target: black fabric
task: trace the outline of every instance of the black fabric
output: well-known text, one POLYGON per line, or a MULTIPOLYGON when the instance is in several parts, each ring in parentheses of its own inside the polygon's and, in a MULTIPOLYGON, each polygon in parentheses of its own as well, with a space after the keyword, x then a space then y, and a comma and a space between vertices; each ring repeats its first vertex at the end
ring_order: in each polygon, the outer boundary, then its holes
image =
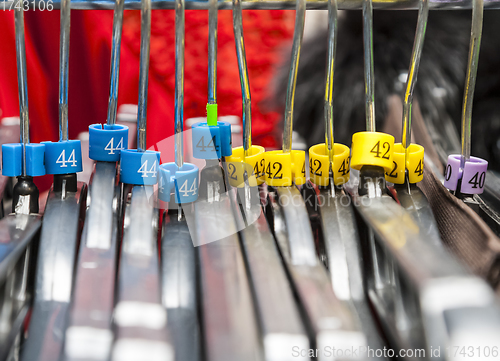
POLYGON ((491 286, 500 291, 500 240, 473 210, 449 192, 428 168, 424 173, 424 179, 419 184, 420 189, 424 192, 433 210, 443 243, 475 274, 487 280, 491 286))

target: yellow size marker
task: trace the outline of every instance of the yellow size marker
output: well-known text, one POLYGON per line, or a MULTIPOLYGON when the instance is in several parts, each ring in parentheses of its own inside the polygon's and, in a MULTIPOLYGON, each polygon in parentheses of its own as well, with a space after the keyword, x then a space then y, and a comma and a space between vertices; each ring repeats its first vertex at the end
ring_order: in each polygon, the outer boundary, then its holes
POLYGON ((272 186, 291 186, 294 182, 297 186, 306 183, 305 160, 305 151, 292 150, 290 153, 285 153, 281 150, 274 151, 265 152, 265 183, 272 186))
POLYGON ((387 172, 391 172, 393 165, 394 137, 388 134, 379 132, 358 132, 353 135, 352 140, 352 147, 351 168, 358 170, 360 170, 362 166, 369 165, 382 167, 387 172))
POLYGON ((394 146, 393 161, 393 166, 390 172, 386 172, 385 176, 386 180, 395 184, 404 184, 405 178, 405 169, 408 169, 408 177, 410 183, 418 183, 423 179, 424 163, 424 147, 417 144, 410 144, 408 151, 408 156, 406 160, 406 168, 405 165, 405 154, 404 149, 401 143, 396 143, 394 146))
POLYGON ((244 148, 240 147, 234 148, 231 156, 226 157, 229 183, 234 187, 240 188, 244 187, 244 173, 247 172, 248 181, 250 186, 256 186, 262 184, 264 180, 265 159, 264 158, 265 150, 262 146, 252 145, 248 151, 248 155, 244 158, 244 148))
MULTIPOLYGON (((329 158, 325 143, 320 143, 309 148, 309 158, 310 180, 315 184, 321 186, 328 186, 330 181, 329 174, 329 158)), ((340 185, 345 183, 349 180, 350 174, 350 151, 348 147, 342 144, 334 143, 334 149, 333 180, 335 185, 340 185)))

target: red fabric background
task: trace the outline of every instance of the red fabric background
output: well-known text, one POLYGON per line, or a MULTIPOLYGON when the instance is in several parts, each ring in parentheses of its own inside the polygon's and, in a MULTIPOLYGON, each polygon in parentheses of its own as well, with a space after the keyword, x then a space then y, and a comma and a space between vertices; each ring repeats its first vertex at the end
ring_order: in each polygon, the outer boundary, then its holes
MULTIPOLYGON (((71 14, 71 28, 69 82, 69 126, 70 138, 74 139, 91 124, 105 122, 107 114, 113 12, 100 10, 94 11, 73 10, 71 14)), ((244 33, 253 105, 253 134, 255 143, 267 147, 277 145, 271 131, 280 116, 265 103, 269 96, 273 73, 280 62, 284 50, 293 34, 294 11, 264 11, 249 10, 243 12, 244 33)), ((58 140, 58 84, 60 11, 28 11, 25 16, 29 106, 31 125, 31 142, 58 140)), ((148 147, 173 134, 175 61, 175 16, 173 10, 153 10, 152 19, 148 106, 148 147)), ((186 14, 185 67, 185 118, 206 115, 207 85, 208 11, 187 10, 186 14)), ((232 11, 222 10, 219 14, 218 41, 218 93, 219 115, 241 115, 241 93, 232 25, 232 11)), ((14 29, 14 15, 12 11, 0 11, 0 23, 2 27, 2 35, 0 43, 0 107, 3 117, 19 115, 19 109, 14 29)), ((138 93, 140 34, 140 11, 128 10, 124 14, 119 93, 119 104, 129 103, 137 105, 138 93)), ((43 190, 50 187, 52 177, 47 176, 36 179, 37 185, 43 190)))
MULTIPOLYGON (((72 10, 71 30, 69 100, 70 138, 75 138, 91 124, 106 121, 109 90, 110 51, 112 31, 112 11, 90 11, 72 10)), ((59 11, 25 12, 31 134, 32 142, 58 139, 58 91, 59 11)), ((275 68, 279 63, 284 46, 288 44, 293 32, 294 11, 252 11, 243 11, 244 30, 253 106, 253 133, 263 146, 274 145, 274 140, 269 134, 279 116, 264 104, 270 93, 270 82, 275 68)), ((175 19, 173 10, 154 10, 152 14, 152 30, 148 109, 148 147, 173 133, 175 58, 175 19)), ((186 16, 185 118, 204 115, 207 98, 207 71, 208 11, 187 11, 186 16)), ((219 11, 218 58, 218 102, 220 115, 241 115, 241 94, 232 26, 232 11, 219 11)), ((119 95, 119 103, 137 103, 139 69, 140 11, 126 11, 124 18, 119 95)), ((0 47, 2 65, 0 69, 0 107, 3 112, 2 116, 13 116, 19 114, 14 33, 14 19, 12 11, 1 11, 2 36, 0 47)))

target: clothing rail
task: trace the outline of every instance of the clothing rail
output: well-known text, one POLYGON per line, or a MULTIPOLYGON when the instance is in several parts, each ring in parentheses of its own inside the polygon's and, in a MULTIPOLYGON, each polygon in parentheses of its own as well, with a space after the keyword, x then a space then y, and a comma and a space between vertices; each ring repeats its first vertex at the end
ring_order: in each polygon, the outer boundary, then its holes
MULTIPOLYGON (((0 9, 12 9, 16 6, 23 2, 25 9, 49 10, 60 8, 60 0, 0 0, 0 9), (39 8, 43 5, 43 9, 39 8)), ((242 9, 295 9, 295 0, 242 0, 242 9)), ((403 10, 418 9, 419 0, 373 0, 373 9, 403 10)), ((472 0, 429 0, 429 8, 433 10, 447 10, 472 9, 472 0)), ((115 4, 115 0, 71 0, 71 9, 93 10, 91 9, 113 9, 115 4)), ((338 0, 338 8, 345 10, 361 10, 362 6, 362 0, 338 0)), ((186 0, 185 5, 186 9, 204 10, 208 10, 208 0, 186 0)), ((152 9, 174 9, 175 0, 152 0, 152 9)), ((327 9, 327 0, 307 0, 307 9, 327 9)), ((125 0, 125 9, 135 9, 139 10, 141 6, 141 0, 125 0)), ((484 9, 500 9, 500 0, 484 0, 484 9)), ((219 10, 232 9, 232 0, 219 0, 219 10)))

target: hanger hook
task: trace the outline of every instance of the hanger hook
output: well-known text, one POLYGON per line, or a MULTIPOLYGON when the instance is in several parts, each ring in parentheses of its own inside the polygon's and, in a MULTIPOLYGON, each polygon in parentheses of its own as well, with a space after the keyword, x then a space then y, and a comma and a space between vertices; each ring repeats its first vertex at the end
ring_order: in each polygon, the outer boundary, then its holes
POLYGON ((242 18, 242 13, 241 0, 233 0, 233 26, 235 38, 236 51, 237 55, 242 97, 242 112, 243 134, 243 138, 244 156, 249 156, 248 151, 252 145, 251 134, 251 95, 249 83, 248 69, 244 42, 242 18))
POLYGON ((68 140, 68 93, 69 71, 69 57, 70 35, 71 13, 71 5, 70 0, 61 0, 60 19, 60 42, 59 65, 59 140, 64 141, 68 140))
POLYGON ((137 131, 137 150, 141 152, 145 151, 147 147, 146 137, 147 121, 147 106, 148 84, 148 77, 150 54, 151 17, 151 0, 141 0, 141 32, 140 55, 140 65, 139 88, 138 110, 137 131))
POLYGON ((183 144, 183 119, 184 89, 185 43, 185 0, 175 0, 175 44, 176 48, 175 79, 176 83, 175 84, 175 161, 178 168, 182 167, 184 163, 183 144))
POLYGON ((338 7, 337 0, 328 0, 329 29, 328 38, 328 49, 327 70, 325 90, 324 107, 325 129, 325 141, 329 158, 330 168, 333 169, 334 159, 334 127, 333 104, 334 78, 334 69, 336 53, 337 39, 338 7))
POLYGON ((375 113, 375 100, 374 96, 375 90, 374 63, 373 56, 373 7, 372 0, 363 0, 363 17, 364 61, 365 92, 365 102, 366 124, 366 130, 372 132, 376 132, 375 113))
POLYGON ((15 24, 16 46, 17 70, 19 94, 20 116, 20 141, 22 144, 22 159, 23 157, 22 175, 26 177, 26 156, 25 145, 30 143, 30 128, 28 102, 28 86, 27 79, 26 56, 25 41, 24 18, 24 10, 16 8, 15 11, 15 24))
POLYGON ((461 131, 462 138, 461 151, 461 158, 460 167, 463 168, 466 161, 469 161, 471 153, 471 127, 472 109, 474 93, 476 81, 482 32, 483 20, 483 0, 473 0, 472 19, 471 35, 469 49, 467 70, 465 84, 463 103, 461 131))
POLYGON ((112 42, 111 63, 110 90, 108 105, 107 125, 112 125, 116 124, 118 91, 119 83, 120 61, 121 42, 122 36, 123 20, 124 6, 125 0, 116 0, 115 5, 113 19, 113 29, 112 42))
POLYGON ((403 107, 402 141, 402 145, 405 152, 405 164, 408 157, 408 148, 411 143, 411 125, 412 107, 414 90, 417 80, 422 50, 423 48, 428 18, 429 6, 429 0, 422 0, 420 1, 417 25, 410 63, 406 83, 406 88, 404 96, 403 107))
POLYGON ((208 79, 208 104, 217 104, 217 39, 218 17, 218 0, 209 0, 209 17, 208 60, 208 72, 209 70, 208 79))
POLYGON ((296 15, 291 58, 291 62, 287 86, 286 103, 285 108, 284 127, 282 148, 284 153, 290 153, 292 145, 293 121, 294 98, 295 94, 297 75, 299 61, 304 29, 306 4, 306 0, 296 0, 296 15))

